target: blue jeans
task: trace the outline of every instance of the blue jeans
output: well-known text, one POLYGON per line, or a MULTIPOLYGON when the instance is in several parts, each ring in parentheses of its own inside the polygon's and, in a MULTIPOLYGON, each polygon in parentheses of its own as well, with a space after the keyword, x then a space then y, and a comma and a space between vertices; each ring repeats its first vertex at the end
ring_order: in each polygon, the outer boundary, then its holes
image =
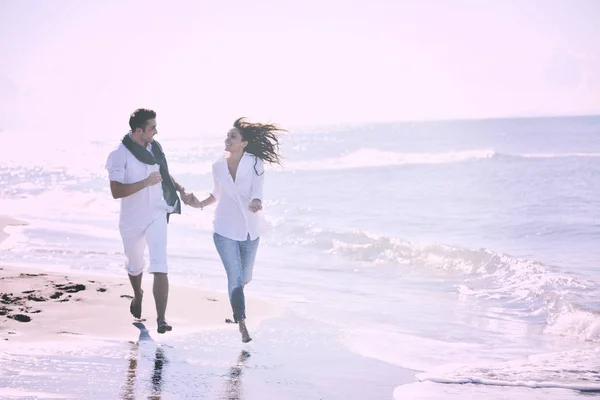
POLYGON ((235 322, 246 318, 245 307, 244 285, 251 282, 254 263, 260 238, 254 240, 250 240, 249 235, 246 241, 239 241, 233 240, 218 234, 214 232, 213 237, 216 248, 224 265, 228 281, 228 292, 235 322))

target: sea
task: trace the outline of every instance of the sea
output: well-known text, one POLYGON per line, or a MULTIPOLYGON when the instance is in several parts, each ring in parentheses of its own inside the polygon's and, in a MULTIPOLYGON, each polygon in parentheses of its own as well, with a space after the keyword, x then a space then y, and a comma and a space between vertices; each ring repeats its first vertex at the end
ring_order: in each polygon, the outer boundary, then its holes
MULTIPOLYGON (((279 399, 568 399, 600 395, 600 116, 383 123, 303 128, 286 132, 281 139, 282 164, 266 168, 263 213, 270 226, 262 238, 251 284, 246 294, 272 302, 288 310, 282 318, 259 325, 254 350, 242 350, 239 363, 237 337, 215 331, 165 345, 164 352, 180 345, 188 350, 174 354, 163 377, 162 398, 218 398, 212 387, 232 373, 227 365, 241 366, 233 378, 249 377, 249 388, 227 398, 279 399), (185 385, 193 374, 195 384, 185 385)), ((105 162, 109 152, 117 146, 123 131, 101 140, 71 140, 67 143, 8 131, 0 132, 0 213, 28 222, 26 226, 10 229, 11 237, 0 245, 0 264, 124 277, 124 257, 117 227, 119 204, 110 194, 105 162)), ((172 215, 169 227, 169 264, 171 282, 226 293, 226 279, 212 240, 213 208, 195 209, 184 207, 181 215, 172 215)), ((202 199, 212 188, 211 164, 223 155, 226 126, 221 135, 158 132, 175 179, 202 199)), ((98 358, 84 369, 87 376, 108 377, 104 386, 64 377, 62 388, 80 398, 117 398, 126 376, 130 349, 113 345, 61 353, 62 360, 70 365, 91 352, 98 358)), ((62 370, 46 353, 22 354, 16 351, 2 357, 58 374, 62 370)), ((29 388, 56 394, 43 376, 28 381, 29 388)), ((1 387, 25 387, 14 369, 10 378, 0 378, 1 387)), ((157 389, 140 387, 140 398, 157 389)), ((146 364, 157 365, 154 352, 146 364)))

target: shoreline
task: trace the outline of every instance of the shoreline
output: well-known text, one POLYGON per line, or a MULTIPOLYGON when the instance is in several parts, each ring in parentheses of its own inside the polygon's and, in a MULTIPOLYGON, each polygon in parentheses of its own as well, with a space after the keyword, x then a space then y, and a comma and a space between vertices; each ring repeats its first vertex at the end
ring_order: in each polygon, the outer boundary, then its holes
MULTIPOLYGON (((141 332, 133 323, 143 323, 148 330, 156 332, 156 313, 152 290, 152 277, 145 273, 142 286, 145 293, 142 303, 142 319, 137 320, 128 312, 133 293, 124 270, 122 277, 76 271, 52 270, 38 267, 0 264, 0 342, 72 340, 73 336, 81 337, 123 340, 135 340, 141 332)), ((158 337, 179 336, 207 329, 226 328, 225 318, 230 318, 232 314, 227 294, 209 291, 194 287, 170 284, 167 318, 174 330, 158 337)), ((247 297, 247 304, 253 311, 253 318, 247 322, 251 331, 266 318, 277 316, 282 311, 278 306, 257 298, 247 297)), ((11 236, 3 230, 8 226, 20 226, 28 223, 6 216, 0 216, 0 243, 11 236)))
POLYGON ((10 234, 5 231, 5 228, 11 226, 22 226, 27 225, 27 223, 23 221, 4 215, 0 215, 0 244, 7 239, 10 235, 10 234))
POLYGON ((126 391, 137 398, 164 394, 169 398, 192 396, 204 391, 216 398, 239 393, 243 374, 244 399, 273 398, 325 398, 334 393, 343 393, 345 398, 356 399, 376 394, 378 398, 391 398, 394 388, 400 384, 414 382, 414 371, 357 354, 340 342, 338 326, 300 316, 283 305, 254 297, 246 297, 247 306, 253 310, 248 325, 253 341, 243 345, 236 327, 223 321, 232 314, 227 294, 180 284, 170 284, 167 318, 174 331, 161 335, 156 332, 156 314, 152 292, 152 277, 144 274, 143 320, 135 320, 129 312, 132 290, 125 270, 122 276, 42 265, 19 264, 20 257, 0 266, 0 372, 5 378, 0 380, 0 396, 59 398, 115 398, 126 391), (148 378, 154 384, 147 387, 148 378))
MULTIPOLYGON (((152 278, 147 276, 143 284, 145 294, 142 303, 142 320, 134 319, 128 310, 133 294, 126 276, 121 279, 82 274, 67 274, 29 269, 25 270, 11 266, 1 266, 0 271, 0 341, 32 341, 69 340, 74 335, 81 337, 123 340, 133 340, 139 336, 139 330, 133 323, 143 323, 151 332, 156 330, 156 314, 152 290, 152 278)), ((207 329, 226 328, 224 320, 231 315, 230 305, 226 295, 189 287, 170 285, 167 319, 174 330, 158 337, 179 336, 207 329)), ((253 309, 253 318, 247 322, 250 330, 266 318, 275 317, 279 312, 277 307, 259 299, 247 298, 247 305, 253 309)))

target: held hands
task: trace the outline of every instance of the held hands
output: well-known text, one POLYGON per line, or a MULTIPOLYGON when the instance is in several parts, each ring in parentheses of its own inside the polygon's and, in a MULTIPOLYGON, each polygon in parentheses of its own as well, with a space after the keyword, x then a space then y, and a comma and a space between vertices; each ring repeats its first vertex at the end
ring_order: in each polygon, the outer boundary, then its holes
POLYGON ((248 209, 254 213, 255 213, 261 210, 262 210, 262 204, 261 200, 257 199, 253 199, 249 205, 248 209))
POLYGON ((144 181, 144 183, 145 187, 152 186, 158 183, 162 182, 162 178, 160 174, 160 172, 152 172, 144 181))
POLYGON ((181 195, 183 203, 187 205, 191 205, 195 202, 197 202, 197 200, 194 194, 192 193, 187 193, 183 192, 181 195))
MULTIPOLYGON (((199 201, 193 193, 186 193, 181 193, 181 198, 184 204, 195 208, 199 208, 203 209, 206 205, 199 201)), ((253 199, 248 207, 250 211, 254 213, 263 209, 261 200, 257 199, 253 199)))

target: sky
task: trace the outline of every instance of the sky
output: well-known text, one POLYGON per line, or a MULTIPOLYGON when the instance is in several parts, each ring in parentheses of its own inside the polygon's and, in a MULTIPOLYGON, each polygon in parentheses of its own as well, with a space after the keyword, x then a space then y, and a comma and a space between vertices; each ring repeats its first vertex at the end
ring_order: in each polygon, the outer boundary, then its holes
POLYGON ((158 1, 0 0, 0 129, 31 129, 41 135, 81 135, 108 139, 127 130, 128 115, 139 106, 157 110, 159 127, 190 136, 202 133, 226 132, 235 118, 243 115, 255 121, 274 122, 289 127, 409 120, 544 115, 571 115, 600 113, 600 17, 600 0, 413 0, 303 0, 158 1))

